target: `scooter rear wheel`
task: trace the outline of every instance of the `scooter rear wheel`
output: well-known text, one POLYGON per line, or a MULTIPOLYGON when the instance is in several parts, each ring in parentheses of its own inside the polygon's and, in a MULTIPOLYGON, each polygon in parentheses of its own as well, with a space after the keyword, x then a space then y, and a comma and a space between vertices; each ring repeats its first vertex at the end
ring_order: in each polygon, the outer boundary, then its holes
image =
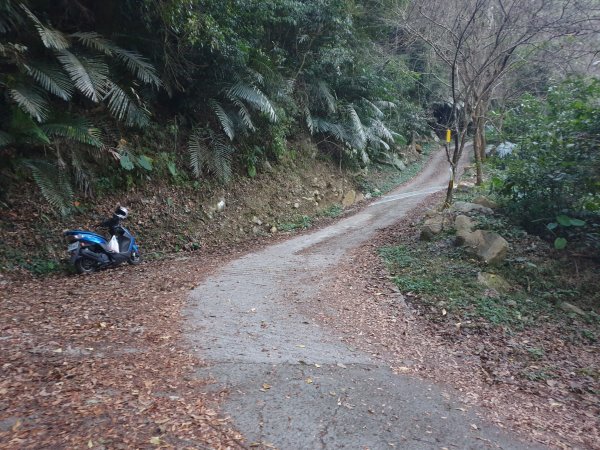
POLYGON ((96 265, 94 260, 90 258, 84 257, 80 257, 82 258, 77 259, 75 263, 75 268, 79 274, 88 274, 94 272, 96 269, 96 265))
POLYGON ((128 263, 132 265, 136 265, 141 263, 141 255, 137 252, 132 252, 131 255, 127 261, 128 263))

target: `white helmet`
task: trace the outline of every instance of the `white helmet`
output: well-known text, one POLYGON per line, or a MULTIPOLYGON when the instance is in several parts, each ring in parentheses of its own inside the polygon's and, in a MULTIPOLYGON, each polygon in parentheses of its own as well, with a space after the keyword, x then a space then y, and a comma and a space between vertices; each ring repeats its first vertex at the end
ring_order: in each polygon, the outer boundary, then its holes
POLYGON ((128 210, 126 207, 118 206, 113 214, 117 217, 121 219, 126 219, 128 216, 128 210))

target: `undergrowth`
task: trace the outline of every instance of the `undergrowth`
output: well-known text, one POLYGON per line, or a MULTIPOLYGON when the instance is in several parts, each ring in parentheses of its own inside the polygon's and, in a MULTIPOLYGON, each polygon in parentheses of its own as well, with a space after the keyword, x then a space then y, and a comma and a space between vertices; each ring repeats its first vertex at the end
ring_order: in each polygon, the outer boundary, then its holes
MULTIPOLYGON (((457 324, 468 324, 473 327, 499 326, 507 330, 521 330, 551 320, 563 323, 565 333, 572 339, 582 342, 596 342, 600 335, 600 317, 593 311, 600 303, 600 297, 594 281, 598 274, 597 266, 578 263, 568 263, 533 249, 536 243, 530 244, 529 253, 514 254, 502 264, 496 267, 488 267, 471 257, 460 248, 454 246, 452 233, 445 233, 430 242, 419 241, 381 248, 379 252, 386 264, 394 282, 402 292, 415 299, 414 305, 433 322, 447 322, 457 324), (493 289, 478 281, 478 275, 483 272, 492 273, 507 281, 508 287, 493 289), (587 311, 583 325, 573 326, 570 320, 577 318, 576 314, 560 308, 564 301, 574 304, 587 311)), ((506 220, 494 216, 482 218, 478 228, 498 231, 513 243, 513 248, 527 245, 526 234, 519 228, 509 225, 506 220)))

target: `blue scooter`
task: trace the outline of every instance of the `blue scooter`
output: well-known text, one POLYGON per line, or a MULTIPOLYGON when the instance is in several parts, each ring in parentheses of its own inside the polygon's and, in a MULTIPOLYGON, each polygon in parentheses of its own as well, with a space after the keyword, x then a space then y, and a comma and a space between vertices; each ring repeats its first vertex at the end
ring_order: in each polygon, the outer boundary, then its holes
POLYGON ((79 274, 91 273, 100 269, 118 265, 124 262, 134 265, 140 264, 141 260, 139 249, 132 234, 124 227, 120 225, 120 219, 127 218, 127 209, 119 207, 111 219, 101 225, 110 227, 112 235, 116 236, 119 252, 110 251, 107 239, 101 235, 86 230, 68 230, 63 233, 68 243, 67 251, 71 254, 70 262, 79 274))

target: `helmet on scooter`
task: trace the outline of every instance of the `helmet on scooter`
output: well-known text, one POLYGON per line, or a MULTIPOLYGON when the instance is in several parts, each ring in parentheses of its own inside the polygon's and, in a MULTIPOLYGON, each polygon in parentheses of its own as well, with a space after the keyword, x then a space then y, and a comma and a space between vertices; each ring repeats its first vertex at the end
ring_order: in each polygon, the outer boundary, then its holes
POLYGON ((118 206, 115 211, 114 214, 114 216, 118 217, 120 219, 126 219, 128 216, 128 209, 124 207, 120 206, 118 206))

